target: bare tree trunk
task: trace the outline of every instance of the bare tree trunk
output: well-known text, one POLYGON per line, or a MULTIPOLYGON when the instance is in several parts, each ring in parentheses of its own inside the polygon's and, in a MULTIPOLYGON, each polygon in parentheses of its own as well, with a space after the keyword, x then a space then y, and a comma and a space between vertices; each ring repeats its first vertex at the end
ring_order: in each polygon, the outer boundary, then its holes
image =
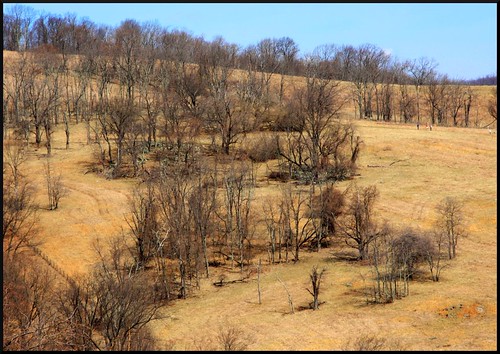
POLYGON ((261 260, 259 257, 259 261, 257 269, 257 276, 258 294, 258 303, 261 304, 262 304, 261 297, 260 277, 261 267, 261 260))
POLYGON ((288 297, 288 301, 290 309, 290 313, 294 314, 294 309, 293 300, 291 295, 287 287, 283 281, 278 277, 277 278, 278 280, 283 286, 284 287, 288 297))

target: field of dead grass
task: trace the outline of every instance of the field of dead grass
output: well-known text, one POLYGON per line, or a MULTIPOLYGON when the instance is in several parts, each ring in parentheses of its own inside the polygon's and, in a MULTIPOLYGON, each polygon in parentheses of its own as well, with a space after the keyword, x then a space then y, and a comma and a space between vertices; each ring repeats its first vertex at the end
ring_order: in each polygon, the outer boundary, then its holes
MULTIPOLYGON (((214 349, 219 346, 216 339, 220 329, 233 327, 242 330, 241 339, 246 342, 249 350, 338 350, 348 348, 348 344, 364 333, 386 339, 386 348, 410 350, 496 350, 497 343, 497 137, 482 129, 473 129, 434 127, 433 131, 417 130, 414 125, 381 124, 374 122, 356 122, 364 143, 359 163, 359 175, 354 180, 361 185, 376 185, 381 193, 377 210, 381 219, 386 219, 393 225, 429 228, 435 219, 434 206, 446 195, 464 200, 469 236, 460 240, 457 258, 443 272, 441 282, 423 281, 410 283, 410 296, 387 305, 367 305, 362 289, 369 284, 369 267, 335 258, 335 252, 344 251, 341 246, 316 253, 303 252, 299 264, 265 266, 261 275, 262 304, 258 304, 256 273, 246 282, 220 287, 212 286, 218 275, 213 271, 212 279, 202 281, 200 290, 187 299, 176 301, 161 310, 162 318, 150 324, 164 349, 173 346, 175 350, 214 349), (327 269, 321 289, 320 300, 324 302, 318 311, 302 310, 312 298, 307 291, 310 270, 314 264, 327 269), (293 299, 295 313, 290 315, 286 291, 279 279, 286 285, 293 299)), ((52 164, 55 171, 60 173, 69 192, 56 211, 40 210, 40 249, 56 264, 71 276, 86 273, 97 259, 93 247, 97 239, 102 243, 128 229, 125 220, 134 180, 108 180, 87 170, 92 158, 92 147, 87 145, 84 125, 71 126, 71 143, 69 149, 64 148, 65 139, 63 129, 57 129, 54 136, 52 164)), ((43 170, 46 150, 32 149, 22 171, 38 187, 37 200, 42 207, 48 205, 43 170)), ((265 180, 266 165, 258 167, 255 207, 261 211, 261 204, 278 195, 278 183, 265 180)), ((337 184, 342 191, 351 182, 347 181, 337 184)), ((240 274, 234 273, 229 278, 238 278, 240 274)))

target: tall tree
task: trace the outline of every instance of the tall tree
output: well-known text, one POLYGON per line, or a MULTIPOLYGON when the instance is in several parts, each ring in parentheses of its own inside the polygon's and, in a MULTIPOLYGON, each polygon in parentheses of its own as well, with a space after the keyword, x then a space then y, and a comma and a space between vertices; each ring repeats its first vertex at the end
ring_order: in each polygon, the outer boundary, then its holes
POLYGON ((337 229, 347 245, 357 250, 358 254, 358 259, 365 260, 369 255, 369 250, 370 244, 385 232, 384 228, 379 227, 374 219, 375 217, 375 203, 379 195, 376 186, 361 187, 353 184, 347 191, 347 204, 342 218, 337 220, 337 229))
POLYGON ((248 130, 248 120, 247 112, 243 111, 238 105, 237 97, 232 92, 230 82, 232 73, 235 63, 237 48, 224 42, 223 38, 219 38, 211 43, 202 59, 202 70, 204 79, 208 85, 209 98, 206 102, 206 120, 209 130, 214 138, 218 135, 220 142, 221 149, 224 154, 229 154, 231 146, 235 144, 243 133, 248 130))
POLYGON ((408 65, 406 65, 407 72, 411 75, 413 85, 415 86, 416 92, 417 121, 417 123, 420 123, 420 90, 423 85, 427 84, 429 79, 434 75, 434 69, 438 66, 433 59, 429 59, 425 57, 421 57, 419 58, 408 62, 408 65))
POLYGON ((465 223, 463 210, 464 206, 459 200, 453 197, 446 197, 435 207, 439 218, 436 222, 438 229, 445 235, 447 242, 449 260, 456 257, 456 251, 459 239, 466 236, 465 223))
POLYGON ((30 31, 35 18, 35 12, 33 8, 26 6, 17 4, 7 8, 3 18, 3 48, 7 50, 16 51, 24 51, 30 48, 31 45, 30 40, 30 31))
POLYGON ((127 100, 132 101, 134 97, 135 88, 139 77, 138 68, 138 63, 142 54, 141 37, 142 28, 135 20, 127 19, 115 30, 115 49, 114 64, 117 70, 117 74, 121 84, 125 90, 127 100))

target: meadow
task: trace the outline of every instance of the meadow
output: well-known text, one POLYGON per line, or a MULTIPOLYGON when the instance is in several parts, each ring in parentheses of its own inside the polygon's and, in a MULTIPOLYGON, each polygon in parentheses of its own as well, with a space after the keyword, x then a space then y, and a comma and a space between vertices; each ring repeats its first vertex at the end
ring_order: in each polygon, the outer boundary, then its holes
MULTIPOLYGON (((414 124, 382 123, 364 120, 354 120, 363 142, 356 176, 351 180, 336 183, 336 187, 343 191, 353 181, 362 186, 375 185, 381 194, 376 206, 377 218, 401 227, 408 226, 425 230, 431 228, 437 217, 435 207, 444 197, 451 196, 463 201, 468 235, 459 241, 457 255, 443 271, 440 282, 432 282, 429 276, 410 282, 410 295, 389 304, 368 305, 365 291, 370 285, 371 269, 367 264, 349 261, 339 256, 347 251, 345 244, 339 242, 318 252, 302 251, 300 262, 268 266, 265 253, 252 259, 251 274, 248 279, 221 287, 214 286, 221 272, 225 271, 227 279, 239 279, 239 272, 231 269, 214 269, 209 279, 201 279, 200 288, 186 299, 174 300, 160 310, 161 318, 148 323, 161 349, 190 350, 218 349, 217 336, 225 330, 234 329, 238 339, 249 350, 333 350, 352 349, 355 341, 364 336, 371 337, 383 342, 383 349, 410 350, 496 350, 497 343, 497 137, 484 129, 435 126, 432 131, 422 128, 417 130, 414 124), (326 268, 320 294, 321 307, 316 311, 306 308, 312 297, 308 292, 310 270, 313 265, 326 268), (260 282, 262 304, 258 303, 256 266, 259 258, 263 260, 260 282), (295 313, 290 313, 287 288, 295 306, 295 313)), ((36 200, 42 207, 39 212, 39 232, 36 237, 41 251, 72 278, 87 273, 96 262, 95 244, 105 245, 107 239, 128 231, 125 219, 129 212, 132 190, 136 183, 135 179, 107 179, 88 170, 93 161, 93 146, 86 144, 85 124, 71 125, 71 143, 66 150, 64 129, 58 126, 53 134, 52 167, 61 174, 67 193, 56 210, 46 210, 43 206, 47 204, 44 175, 45 148, 30 147, 22 172, 37 186, 36 200)), ((266 178, 270 162, 258 165, 254 201, 256 210, 262 210, 262 205, 278 195, 280 183, 266 178)), ((262 223, 257 229, 256 238, 265 238, 262 223)))

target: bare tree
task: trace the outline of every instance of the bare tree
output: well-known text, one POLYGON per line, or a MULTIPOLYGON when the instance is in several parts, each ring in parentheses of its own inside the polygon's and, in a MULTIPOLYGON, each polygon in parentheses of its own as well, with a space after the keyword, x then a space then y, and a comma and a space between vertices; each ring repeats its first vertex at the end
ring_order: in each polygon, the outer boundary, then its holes
POLYGON ((439 218, 436 222, 437 228, 447 236, 448 256, 450 260, 456 257, 456 250, 459 239, 466 236, 465 223, 463 211, 464 204, 454 197, 446 197, 435 207, 439 218))
POLYGON ((180 103, 174 99, 170 99, 164 95, 164 99, 162 107, 162 111, 164 119, 164 125, 163 132, 166 139, 167 146, 172 152, 174 160, 183 161, 186 166, 187 166, 193 162, 194 139, 199 130, 199 124, 198 124, 187 117, 180 103))
POLYGON ((47 190, 49 201, 49 210, 54 210, 58 208, 59 202, 61 198, 67 194, 67 190, 64 186, 62 182, 62 178, 61 174, 54 177, 52 167, 48 158, 45 165, 45 166, 45 174, 47 186, 47 190))
POLYGON ((126 219, 134 239, 137 258, 136 261, 139 268, 143 268, 147 262, 154 254, 155 250, 156 236, 159 231, 159 208, 153 182, 151 179, 146 181, 144 188, 137 187, 134 191, 131 203, 131 214, 130 219, 126 219))
POLYGON ((439 229, 435 229, 429 233, 429 237, 432 241, 431 247, 429 248, 425 257, 430 271, 432 280, 436 282, 440 280, 441 273, 444 268, 449 265, 445 262, 445 258, 448 258, 446 247, 447 239, 446 235, 439 229))
POLYGON ((279 256, 281 259, 280 245, 281 247, 280 230, 280 224, 279 220, 276 220, 276 216, 279 211, 279 208, 277 208, 275 203, 268 201, 263 204, 263 209, 265 217, 266 228, 269 239, 268 246, 268 260, 269 264, 274 264, 276 260, 276 253, 279 252, 279 256))
MULTIPOLYGON (((4 141, 3 148, 3 164, 9 168, 13 181, 15 187, 17 187, 20 181, 24 177, 21 173, 20 169, 22 165, 27 159, 27 151, 26 147, 17 141, 4 141)), ((5 178, 5 172, 4 175, 5 178)))
POLYGON ((311 289, 307 289, 308 292, 313 296, 313 300, 311 304, 311 308, 316 311, 319 307, 319 296, 322 277, 326 269, 324 268, 318 271, 317 265, 315 265, 312 269, 310 274, 309 274, 311 282, 311 289))
POLYGON ((241 351, 246 350, 248 346, 247 339, 246 339, 243 331, 234 326, 224 327, 221 326, 218 332, 217 339, 221 347, 221 350, 228 351, 241 351))
POLYGON ((28 77, 30 68, 29 61, 30 60, 29 55, 25 52, 19 52, 16 58, 4 62, 4 66, 3 75, 4 79, 3 86, 5 108, 3 113, 4 115, 4 126, 12 126, 17 132, 20 137, 27 142, 29 138, 30 130, 30 121, 26 119, 25 114, 24 95, 26 92, 26 86, 30 79, 28 77))
POLYGON ((415 97, 411 93, 409 89, 411 87, 411 83, 410 79, 406 74, 407 67, 408 63, 398 63, 393 66, 393 69, 395 77, 395 81, 397 85, 398 89, 398 107, 400 119, 400 122, 409 123, 407 122, 413 121, 413 118, 416 114, 416 101, 415 97))
POLYGON ((193 40, 186 32, 174 32, 164 36, 163 45, 162 49, 165 57, 172 57, 173 63, 167 71, 171 77, 172 88, 178 101, 189 116, 197 118, 202 118, 204 108, 201 99, 206 92, 208 83, 204 77, 204 70, 203 65, 193 65, 192 63, 203 59, 205 54, 205 46, 202 40, 193 40))
POLYGON ((394 236, 393 232, 386 232, 383 236, 373 240, 371 244, 371 265, 375 274, 374 279, 374 285, 371 293, 373 303, 391 303, 398 298, 406 295, 407 283, 407 279, 398 276, 398 270, 396 265, 395 254, 393 246, 393 242, 394 236))
POLYGON ((423 57, 410 61, 406 67, 407 72, 411 75, 413 84, 416 90, 416 96, 417 118, 417 122, 420 123, 420 91, 421 87, 427 83, 429 78, 434 74, 434 70, 437 65, 433 60, 423 57))
POLYGON ((132 176, 137 177, 144 166, 144 164, 147 160, 147 154, 149 150, 144 141, 144 134, 146 130, 144 122, 137 120, 133 120, 126 132, 124 140, 124 152, 126 156, 128 156, 133 168, 132 176))
POLYGON ((465 127, 469 127, 470 125, 470 110, 472 106, 472 102, 476 99, 475 95, 470 85, 467 85, 465 88, 464 97, 464 101, 463 105, 464 111, 464 121, 465 127))
POLYGON ((357 250, 359 259, 363 260, 367 258, 369 254, 369 246, 375 239, 384 233, 384 229, 379 227, 374 219, 375 209, 375 203, 379 195, 376 186, 361 187, 354 185, 347 190, 347 205, 342 218, 337 220, 337 229, 339 233, 344 239, 347 245, 357 250))
POLYGON ((450 83, 446 76, 440 76, 432 75, 428 77, 427 84, 425 87, 425 99, 428 104, 431 122, 429 123, 434 124, 438 123, 441 124, 447 124, 448 104, 448 87, 450 83))
POLYGON ((213 233, 215 228, 213 217, 217 208, 216 189, 217 182, 216 179, 217 177, 215 173, 210 173, 204 177, 200 175, 196 181, 189 199, 189 207, 192 214, 192 218, 194 225, 194 229, 198 237, 201 239, 206 277, 209 278, 208 242, 208 239, 211 233, 213 233))
POLYGON ((127 19, 121 23, 121 25, 115 30, 115 40, 114 65, 117 70, 117 74, 121 85, 125 90, 126 95, 121 96, 130 102, 133 102, 135 90, 139 76, 138 73, 138 63, 141 56, 141 34, 142 28, 135 20, 127 19))
POLYGON ((107 137, 111 133, 114 138, 116 149, 116 159, 113 159, 114 164, 113 177, 117 177, 122 173, 121 169, 125 150, 126 137, 132 127, 137 115, 137 107, 133 102, 121 99, 116 99, 111 102, 109 108, 109 116, 105 118, 105 123, 102 127, 107 137))
MULTIPOLYGON (((408 284, 408 280, 412 280, 417 272, 419 266, 425 262, 426 257, 433 249, 432 241, 426 233, 410 228, 405 228, 399 232, 396 238, 392 242, 391 246, 394 250, 395 256, 395 265, 404 281, 408 284)), ((407 295, 410 291, 406 291, 407 295)))
POLYGON ((293 75, 293 71, 297 60, 297 56, 300 50, 294 40, 288 37, 282 37, 276 40, 276 45, 280 63, 278 70, 280 74, 279 99, 279 102, 282 103, 284 97, 285 87, 285 75, 293 75))
POLYGON ((458 115, 460 111, 464 105, 464 100, 466 93, 464 86, 457 83, 448 86, 448 105, 451 118, 452 118, 453 126, 458 126, 459 122, 458 121, 458 115))
POLYGON ((219 136, 221 149, 224 154, 229 154, 230 147, 236 143, 241 135, 247 131, 249 125, 247 112, 239 108, 236 95, 231 93, 230 84, 231 73, 233 70, 236 53, 236 48, 225 43, 221 38, 212 42, 201 64, 202 68, 203 78, 207 82, 209 95, 205 108, 207 128, 214 138, 219 136))
POLYGON ((282 189, 282 194, 280 206, 282 215, 281 220, 284 235, 283 240, 285 243, 285 261, 288 262, 288 251, 290 248, 294 262, 300 261, 299 260, 300 249, 309 243, 314 239, 314 230, 312 226, 312 219, 306 216, 307 204, 309 197, 308 193, 304 192, 299 189, 293 190, 291 186, 287 186, 282 189))
POLYGON ((71 120, 71 116, 75 118, 75 123, 78 124, 80 116, 84 119, 90 120, 90 113, 89 117, 85 117, 86 95, 89 88, 89 83, 90 79, 88 70, 85 66, 85 59, 78 57, 75 71, 71 70, 68 66, 65 70, 63 78, 63 105, 65 109, 63 109, 63 119, 65 127, 66 141, 66 149, 69 149, 70 137, 70 133, 69 124, 71 120))
POLYGON ((497 89, 495 88, 492 93, 492 95, 488 102, 488 112, 493 119, 495 123, 497 119, 497 89))
POLYGON ((147 23, 142 26, 141 37, 142 51, 137 63, 137 80, 139 87, 140 106, 144 108, 144 113, 140 114, 143 119, 147 133, 147 142, 148 152, 157 141, 157 134, 158 118, 160 111, 160 90, 156 89, 157 87, 156 83, 162 79, 156 79, 163 73, 159 73, 156 63, 159 51, 159 44, 162 32, 158 25, 151 23, 147 23))
POLYGON ((3 221, 2 225, 3 243, 3 249, 6 254, 15 254, 20 248, 30 245, 36 232, 37 212, 38 207, 35 202, 34 195, 34 190, 33 186, 24 180, 20 180, 15 183, 8 175, 4 174, 3 189, 3 221))
POLYGON ((343 350, 350 351, 381 351, 385 350, 387 341, 385 338, 381 338, 375 335, 366 334, 358 336, 354 339, 349 340, 347 344, 343 350))
POLYGON ((288 288, 284 282, 278 277, 277 278, 277 279, 283 286, 287 294, 289 307, 290 307, 290 313, 292 314, 294 313, 294 309, 293 300, 292 296, 288 288))
POLYGON ((334 187, 332 183, 324 188, 321 184, 318 187, 319 191, 318 195, 314 195, 314 184, 311 188, 310 200, 308 205, 310 217, 313 221, 313 225, 315 234, 316 241, 315 241, 318 251, 319 251, 322 245, 327 245, 329 241, 329 237, 335 235, 336 231, 335 226, 337 218, 341 215, 345 202, 345 198, 344 194, 334 187))

